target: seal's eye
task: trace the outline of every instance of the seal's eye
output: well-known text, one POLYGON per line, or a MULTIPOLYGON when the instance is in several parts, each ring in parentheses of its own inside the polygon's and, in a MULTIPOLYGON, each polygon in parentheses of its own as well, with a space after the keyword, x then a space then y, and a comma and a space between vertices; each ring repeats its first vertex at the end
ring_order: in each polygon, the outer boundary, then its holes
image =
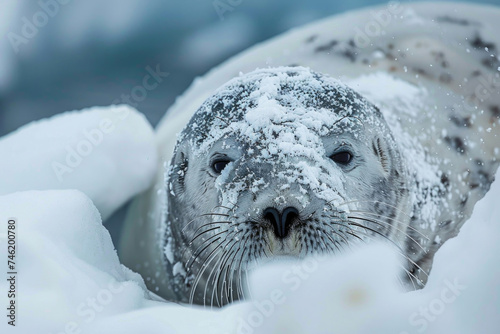
POLYGON ((230 162, 229 160, 218 160, 212 163, 212 168, 216 173, 220 174, 223 170, 230 162))
POLYGON ((333 161, 339 164, 343 164, 344 165, 349 163, 352 159, 352 154, 346 151, 342 151, 334 154, 330 157, 333 161))

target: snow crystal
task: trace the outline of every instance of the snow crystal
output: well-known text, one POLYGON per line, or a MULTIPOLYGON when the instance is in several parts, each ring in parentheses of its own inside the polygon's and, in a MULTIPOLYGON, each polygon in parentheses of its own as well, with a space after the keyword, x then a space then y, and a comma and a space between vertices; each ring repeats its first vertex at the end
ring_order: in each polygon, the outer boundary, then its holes
POLYGON ((175 276, 179 275, 184 276, 186 275, 186 272, 182 263, 181 262, 177 262, 173 267, 173 275, 175 276))
POLYGON ((166 257, 167 260, 171 263, 175 262, 174 261, 174 252, 172 248, 173 242, 171 237, 169 237, 166 242, 165 248, 164 249, 164 253, 166 257))

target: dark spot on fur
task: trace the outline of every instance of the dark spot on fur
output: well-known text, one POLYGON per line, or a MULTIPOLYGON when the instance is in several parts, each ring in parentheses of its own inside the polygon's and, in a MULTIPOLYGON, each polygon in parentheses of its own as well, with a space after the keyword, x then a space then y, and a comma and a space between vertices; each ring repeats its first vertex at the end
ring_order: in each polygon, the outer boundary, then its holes
POLYGON ((413 71, 418 74, 421 75, 425 76, 426 74, 427 76, 427 72, 424 69, 420 68, 413 68, 413 71))
POLYGON ((480 34, 476 34, 475 38, 473 39, 469 42, 472 47, 476 49, 483 50, 487 47, 490 52, 493 52, 496 48, 495 44, 492 44, 494 43, 484 41, 479 35, 480 34))
POLYGON ((457 115, 453 115, 451 116, 450 117, 450 121, 459 127, 463 127, 470 128, 472 125, 470 116, 463 117, 455 116, 457 115))
POLYGON ((347 49, 343 51, 342 50, 341 55, 342 55, 349 59, 351 62, 355 62, 356 60, 356 52, 355 52, 351 49, 347 49))
POLYGON ((432 51, 431 54, 435 56, 434 57, 436 61, 443 60, 444 60, 444 52, 440 51, 432 51))
POLYGON ((336 40, 333 40, 325 44, 316 47, 315 51, 316 53, 321 52, 333 52, 344 57, 348 58, 351 62, 355 62, 357 55, 356 50, 357 48, 354 40, 350 39, 349 41, 345 42, 340 42, 336 40))
POLYGON ((443 221, 439 223, 439 227, 442 228, 443 228, 451 224, 452 222, 452 220, 445 220, 447 221, 443 221))
POLYGON ((485 66, 495 70, 499 67, 500 67, 500 61, 495 57, 494 57, 489 56, 485 58, 480 62, 485 66))
POLYGON ((466 152, 466 148, 463 141, 460 137, 453 137, 445 136, 444 139, 448 146, 452 148, 457 152, 460 154, 464 154, 466 152))
POLYGON ((451 24, 461 25, 464 26, 468 26, 472 24, 471 22, 466 19, 464 19, 448 16, 440 16, 435 19, 439 22, 441 22, 451 24))
POLYGON ((439 81, 443 83, 450 83, 452 80, 452 76, 448 73, 442 73, 439 77, 439 81))
MULTIPOLYGON (((483 189, 487 190, 487 189, 492 181, 493 182, 494 181, 490 179, 488 172, 487 174, 484 170, 479 170, 476 172, 472 173, 468 183, 470 189, 474 189, 480 187, 483 189)), ((480 160, 476 160, 475 163, 480 166, 482 166, 485 164, 480 160)))
POLYGON ((318 35, 313 35, 311 36, 305 40, 305 43, 311 43, 315 41, 317 39, 318 35))
POLYGON ((316 53, 323 52, 328 52, 332 50, 339 42, 337 40, 333 40, 328 43, 317 47, 316 47, 315 51, 316 53))
POLYGON ((448 188, 450 184, 448 176, 444 173, 442 173, 441 176, 440 180, 444 187, 447 188, 448 188))
POLYGON ((472 72, 471 75, 472 77, 476 77, 481 75, 481 71, 480 70, 476 70, 472 72))
POLYGON ((500 119, 500 106, 494 105, 496 106, 490 106, 490 110, 492 114, 493 117, 499 119, 500 119))
POLYGON ((394 45, 391 43, 388 44, 388 49, 390 49, 390 50, 394 49, 394 45))
POLYGON ((464 208, 467 203, 468 199, 468 195, 465 194, 460 197, 461 198, 460 203, 459 202, 461 208, 464 208))

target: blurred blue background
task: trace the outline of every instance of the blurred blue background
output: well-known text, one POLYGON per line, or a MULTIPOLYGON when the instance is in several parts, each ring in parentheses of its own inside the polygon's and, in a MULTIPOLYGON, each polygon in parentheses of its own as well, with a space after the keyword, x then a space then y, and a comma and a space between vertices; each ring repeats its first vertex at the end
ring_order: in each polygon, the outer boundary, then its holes
MULTIPOLYGON (((194 79, 231 56, 255 44, 288 30, 325 17, 366 6, 387 3, 377 0, 326 1, 322 0, 124 0, 45 0, 35 1, 1 0, 0 5, 0 137, 31 121, 51 116, 58 113, 98 105, 108 105, 122 99, 122 94, 130 94, 134 88, 141 85, 148 67, 170 73, 168 77, 145 97, 130 102, 145 115, 155 126, 167 109, 194 79)), ((108 224, 112 235, 116 238, 123 213, 122 209, 108 224)), ((481 3, 500 4, 500 0, 485 0, 481 3)))

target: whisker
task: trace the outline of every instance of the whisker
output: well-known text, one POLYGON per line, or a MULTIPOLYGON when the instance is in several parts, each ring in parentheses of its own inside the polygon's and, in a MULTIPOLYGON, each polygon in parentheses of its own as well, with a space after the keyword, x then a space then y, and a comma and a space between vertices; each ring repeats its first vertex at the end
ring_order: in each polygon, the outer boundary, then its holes
MULTIPOLYGON (((224 251, 224 247, 225 247, 234 240, 228 240, 229 236, 234 232, 230 232, 232 233, 227 234, 223 240, 216 246, 206 258, 201 266, 201 271, 197 275, 195 279, 195 283, 192 290, 190 295, 193 296, 202 277, 202 275, 207 268, 209 263, 220 253, 224 251), (227 245, 222 245, 226 242, 227 240, 227 245)), ((206 291, 210 278, 211 272, 207 279, 206 283, 203 297, 204 305, 205 306, 206 295, 206 291)), ((223 237, 219 237, 204 248, 199 254, 200 256, 204 250, 208 248, 209 246, 217 241, 223 237)), ((213 268, 219 263, 220 259, 219 259, 213 268)), ((191 267, 187 270, 191 272, 191 267)), ((194 260, 191 265, 192 266, 194 264, 194 260)))
MULTIPOLYGON (((216 221, 218 222, 214 222, 206 223, 198 227, 193 233, 195 235, 203 228, 207 226, 213 225, 226 224, 230 224, 233 222, 227 221, 216 221)), ((192 243, 193 239, 190 243, 192 243)), ((220 228, 219 226, 218 228, 220 228)))
POLYGON ((218 235, 229 232, 227 231, 223 231, 214 235, 202 243, 193 254, 186 264, 187 268, 188 266, 188 271, 190 271, 192 266, 197 258, 209 247, 214 243, 221 239, 222 237, 218 235), (208 244, 202 248, 201 251, 197 251, 205 244, 208 244), (213 238, 217 238, 215 240, 211 241, 209 241, 213 238))
POLYGON ((243 259, 247 251, 247 249, 244 249, 240 258, 238 268, 237 270, 238 272, 237 280, 239 281, 239 285, 238 286, 240 292, 241 290, 241 296, 239 292, 238 293, 238 298, 239 300, 243 300, 244 294, 245 293, 243 289, 242 274, 241 272, 243 259))
POLYGON ((205 234, 215 230, 220 229, 220 226, 216 226, 218 227, 214 227, 201 232, 194 237, 190 240, 189 245, 192 245, 196 239, 205 234))
POLYGON ((221 208, 226 209, 229 211, 235 210, 233 209, 235 208, 233 205, 233 208, 227 207, 228 206, 219 205, 217 207, 216 205, 213 209, 221 208))
POLYGON ((229 217, 231 216, 227 214, 215 213, 204 213, 206 214, 202 214, 196 217, 185 225, 181 231, 181 232, 185 232, 184 231, 187 227, 198 219, 207 216, 220 216, 229 217))
MULTIPOLYGON (((221 269, 217 276, 216 284, 217 288, 219 286, 219 282, 225 270, 227 271, 227 269, 226 265, 228 261, 231 257, 234 252, 232 249, 237 243, 238 242, 234 241, 228 252, 225 252, 223 261, 221 264, 221 269)), ((223 280, 221 284, 222 284, 221 289, 221 294, 220 299, 222 305, 224 291, 224 287, 225 283, 227 286, 227 281, 223 280)), ((227 294, 226 292, 226 296, 227 298, 227 294)))
MULTIPOLYGON (((214 293, 215 292, 216 293, 219 288, 219 281, 225 265, 230 256, 233 252, 231 251, 232 249, 237 243, 238 242, 233 239, 232 239, 228 241, 228 243, 223 248, 227 248, 232 241, 232 245, 227 252, 226 250, 221 258, 221 259, 219 267, 215 276, 214 275, 213 283, 215 287, 215 288, 212 293, 212 296, 211 301, 213 301, 214 293), (227 258, 224 260, 222 259, 227 258), (219 273, 218 275, 216 274, 219 273)), ((222 296, 221 294, 221 299, 219 303, 218 296, 216 295, 219 306, 221 306, 222 302, 222 296)), ((228 236, 232 234, 231 233, 226 236, 224 241, 230 237, 228 236)), ((211 273, 207 280, 207 284, 210 279, 211 273)), ((223 286, 220 290, 222 291, 223 286)))
POLYGON ((372 219, 357 217, 353 216, 349 216, 348 218, 353 219, 357 219, 376 224, 380 226, 383 226, 384 223, 387 226, 389 226, 395 229, 405 236, 411 240, 418 246, 426 253, 427 253, 427 249, 426 251, 423 246, 413 238, 403 231, 394 226, 389 223, 381 221, 371 220, 372 219))
POLYGON ((403 211, 399 208, 391 204, 379 201, 373 200, 350 200, 352 201, 347 201, 337 205, 340 206, 341 206, 349 204, 358 203, 376 203, 385 205, 393 209, 402 214, 410 219, 411 219, 411 216, 407 213, 403 211))
MULTIPOLYGON (((207 259, 211 257, 214 252, 217 251, 217 255, 222 252, 223 256, 218 259, 216 263, 212 266, 212 270, 210 272, 206 280, 206 282, 203 297, 204 303, 204 307, 205 305, 206 296, 209 285, 210 278, 214 272, 219 267, 222 262, 221 262, 224 257, 224 249, 228 244, 232 242, 232 240, 227 240, 227 235, 226 238, 220 244, 220 245, 215 248, 207 258, 207 259), (224 243, 227 241, 226 245, 224 243)), ((211 302, 210 306, 213 307, 213 291, 212 294, 211 302)), ((220 302, 219 305, 220 307, 220 302)))
MULTIPOLYGON (((217 254, 222 251, 224 250, 220 249, 219 248, 220 245, 214 249, 203 263, 201 266, 201 270, 198 273, 196 277, 192 288, 190 294, 190 303, 193 304, 195 292, 204 272, 208 267, 208 266, 213 259, 217 256, 213 256, 215 251, 218 251, 214 254, 217 254)), ((203 296, 204 298, 204 307, 205 305, 205 296, 203 296)))
MULTIPOLYGON (((391 220, 397 223, 399 223, 403 225, 407 225, 405 223, 401 221, 391 217, 374 213, 369 212, 360 210, 353 210, 349 211, 352 213, 356 213, 367 214, 367 215, 380 217, 382 218, 391 220)), ((426 235, 424 234, 420 231, 409 225, 407 227, 415 232, 419 234, 424 238, 428 240, 430 240, 430 238, 426 235)))
MULTIPOLYGON (((243 247, 239 248, 230 264, 230 268, 232 268, 233 264, 233 262, 237 257, 237 255, 240 249, 242 250, 242 257, 246 250, 245 249, 247 243, 249 239, 248 237, 245 237, 245 242, 243 245, 243 247)), ((233 284, 232 284, 235 271, 236 270, 231 270, 231 272, 229 278, 230 285, 231 289, 231 304, 234 300, 233 299, 233 284)), ((241 297, 238 290, 238 286, 236 290, 238 299, 241 297)))

